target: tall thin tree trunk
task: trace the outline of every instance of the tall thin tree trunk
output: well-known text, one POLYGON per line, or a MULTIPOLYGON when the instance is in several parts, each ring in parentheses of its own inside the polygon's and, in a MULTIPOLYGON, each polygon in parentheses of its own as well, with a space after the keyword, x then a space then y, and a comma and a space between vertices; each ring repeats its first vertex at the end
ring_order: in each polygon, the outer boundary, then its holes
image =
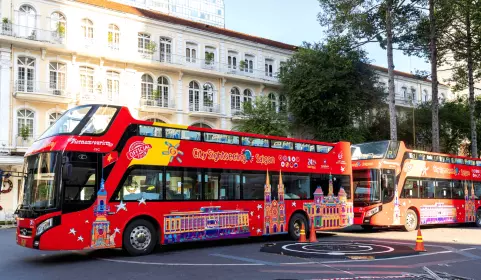
POLYGON ((432 89, 432 152, 440 152, 439 133, 439 110, 438 89, 437 66, 437 56, 436 33, 436 25, 434 11, 434 0, 429 0, 429 7, 430 29, 430 55, 431 67, 432 89))
POLYGON ((390 124, 390 134, 391 140, 397 140, 397 130, 396 113, 395 98, 394 75, 393 48, 393 44, 392 41, 393 37, 392 28, 392 18, 391 11, 392 13, 393 0, 387 0, 386 19, 386 26, 387 48, 388 74, 388 80, 389 102, 390 124))
POLYGON ((467 38, 466 53, 467 57, 468 77, 469 99, 470 117, 471 139, 471 150, 472 156, 476 158, 478 157, 477 148, 477 139, 476 126, 475 111, 474 88, 473 66, 474 62, 473 60, 472 43, 471 16, 470 16, 469 7, 468 9, 466 19, 467 38))

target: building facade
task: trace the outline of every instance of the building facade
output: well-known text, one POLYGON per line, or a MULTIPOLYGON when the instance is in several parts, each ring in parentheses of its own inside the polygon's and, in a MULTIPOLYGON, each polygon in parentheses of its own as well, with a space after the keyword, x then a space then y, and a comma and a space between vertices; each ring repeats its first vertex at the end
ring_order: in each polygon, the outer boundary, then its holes
POLYGON ((219 27, 225 27, 225 6, 223 0, 112 0, 114 1, 128 5, 150 10, 161 12, 170 15, 219 27))
MULTIPOLYGON (((226 129, 232 129, 243 103, 262 95, 268 96, 279 110, 285 107, 286 99, 279 94, 279 84, 276 74, 281 62, 287 60, 295 50, 294 46, 248 35, 160 13, 106 0, 92 1, 87 0, 71 1, 60 0, 34 1, 0 0, 1 26, 0 33, 0 151, 0 170, 22 171, 22 155, 33 141, 66 110, 76 105, 92 103, 104 103, 128 106, 134 116, 140 119, 171 123, 226 129)), ((0 194, 0 204, 4 210, 0 212, 0 220, 14 211, 18 203, 20 178, 12 178, 14 186, 12 191, 0 194)))
MULTIPOLYGON (((133 115, 139 119, 224 129, 233 129, 244 102, 249 102, 259 96, 267 96, 278 110, 285 110, 287 103, 286 97, 280 94, 280 85, 276 74, 282 62, 287 60, 296 50, 294 46, 217 27, 213 24, 163 11, 161 7, 184 7, 215 12, 218 7, 224 16, 224 1, 188 0, 119 0, 115 2, 107 0, 52 0, 38 1, 0 0, 0 147, 0 169, 22 172, 23 154, 33 141, 67 109, 81 104, 102 103, 128 106, 133 115), (202 8, 209 1, 215 8, 202 8), (127 6, 122 1, 131 2, 127 6)), ((397 73, 396 77, 397 93, 402 107, 408 95, 401 92, 404 86, 408 89, 415 88, 418 93, 417 100, 422 101, 424 89, 430 93, 430 82, 397 73)), ((10 191, 0 194, 0 220, 10 216, 18 205, 20 178, 11 178, 13 186, 10 191)), ((381 79, 387 80, 387 71, 377 68, 381 79)), ((448 88, 442 88, 439 96, 448 95, 448 88)))

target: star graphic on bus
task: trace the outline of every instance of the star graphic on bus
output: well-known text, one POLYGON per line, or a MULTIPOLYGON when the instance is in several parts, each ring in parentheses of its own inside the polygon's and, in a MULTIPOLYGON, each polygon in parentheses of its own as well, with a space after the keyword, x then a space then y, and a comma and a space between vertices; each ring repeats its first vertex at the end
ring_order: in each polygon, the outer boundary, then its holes
POLYGON ((172 162, 174 158, 180 163, 182 163, 180 156, 183 156, 184 154, 182 151, 178 150, 178 148, 180 144, 175 145, 175 146, 170 143, 166 141, 165 143, 168 147, 168 150, 161 153, 164 155, 170 155, 170 158, 169 163, 171 163, 172 162))

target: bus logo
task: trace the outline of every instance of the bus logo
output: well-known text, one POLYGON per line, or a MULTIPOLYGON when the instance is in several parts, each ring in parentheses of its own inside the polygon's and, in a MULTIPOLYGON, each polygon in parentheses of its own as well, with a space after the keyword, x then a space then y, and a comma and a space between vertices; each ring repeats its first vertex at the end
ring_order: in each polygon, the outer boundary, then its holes
POLYGON ((153 148, 152 147, 150 144, 146 144, 141 141, 136 141, 130 145, 129 150, 127 154, 127 157, 129 160, 136 159, 138 160, 144 158, 147 154, 149 149, 153 148))

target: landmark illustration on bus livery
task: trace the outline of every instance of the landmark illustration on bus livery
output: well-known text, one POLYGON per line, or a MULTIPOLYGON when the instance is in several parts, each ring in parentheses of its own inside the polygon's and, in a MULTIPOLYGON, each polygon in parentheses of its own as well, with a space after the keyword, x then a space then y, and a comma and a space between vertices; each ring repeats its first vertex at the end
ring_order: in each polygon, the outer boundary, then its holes
POLYGON ((353 204, 347 202, 347 195, 343 187, 341 185, 338 196, 334 196, 332 175, 330 173, 329 178, 329 184, 328 195, 324 196, 322 189, 319 185, 314 193, 314 202, 308 203, 304 203, 304 211, 309 214, 310 223, 314 223, 315 228, 319 229, 321 228, 326 229, 328 228, 345 227, 353 224, 353 204))
POLYGON ((172 212, 164 216, 164 244, 202 240, 209 240, 222 238, 241 237, 246 237, 250 236, 249 225, 248 211, 240 210, 221 210, 219 206, 211 206, 207 207, 201 207, 199 211, 172 212))

